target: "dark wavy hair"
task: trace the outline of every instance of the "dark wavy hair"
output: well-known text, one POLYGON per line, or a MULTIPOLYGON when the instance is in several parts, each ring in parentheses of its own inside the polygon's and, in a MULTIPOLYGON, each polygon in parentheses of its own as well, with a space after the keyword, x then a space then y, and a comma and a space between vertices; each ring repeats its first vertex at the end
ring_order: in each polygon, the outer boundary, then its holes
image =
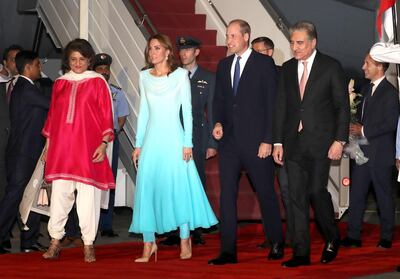
POLYGON ((145 51, 145 55, 146 69, 152 68, 155 66, 151 62, 149 58, 149 50, 150 42, 153 40, 157 40, 160 44, 163 47, 167 50, 171 51, 170 52, 167 59, 167 63, 170 70, 168 74, 173 72, 174 71, 178 68, 178 64, 175 57, 174 53, 173 46, 169 37, 163 34, 155 34, 150 37, 147 41, 147 43, 145 51))
POLYGON ((89 60, 89 65, 88 70, 93 70, 93 67, 95 59, 95 51, 94 51, 92 46, 91 45, 87 40, 78 38, 69 42, 63 51, 62 58, 62 63, 61 68, 63 73, 67 72, 71 70, 69 63, 69 59, 72 52, 79 52, 81 55, 89 60))

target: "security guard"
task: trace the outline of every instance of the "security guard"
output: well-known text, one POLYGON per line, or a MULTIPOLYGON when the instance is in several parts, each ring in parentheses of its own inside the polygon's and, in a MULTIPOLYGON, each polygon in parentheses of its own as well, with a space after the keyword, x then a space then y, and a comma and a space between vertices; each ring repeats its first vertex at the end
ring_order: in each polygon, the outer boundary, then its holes
MULTIPOLYGON (((215 85, 215 74, 204 69, 197 64, 197 58, 200 53, 200 41, 192 37, 177 37, 176 43, 182 65, 188 72, 191 84, 192 116, 193 114, 193 132, 192 136, 193 144, 193 158, 199 175, 204 186, 206 182, 205 165, 205 160, 217 155, 217 143, 212 136, 212 129, 214 124, 212 120, 212 107, 215 85)), ((176 235, 171 235, 159 244, 170 245, 179 244, 179 237, 176 235)), ((193 233, 193 244, 204 244, 205 242, 201 236, 201 230, 196 229, 193 233)))
MULTIPOLYGON (((110 84, 110 90, 112 95, 114 111, 114 126, 115 138, 113 144, 113 148, 112 169, 115 180, 117 175, 119 151, 119 146, 118 135, 121 131, 126 121, 126 118, 129 114, 129 109, 127 101, 123 92, 120 87, 110 84)), ((113 232, 112 225, 115 194, 115 190, 110 190, 109 206, 107 210, 101 210, 100 221, 99 228, 102 236, 115 237, 119 235, 113 232)), ((102 75, 106 80, 108 82, 110 78, 110 67, 112 63, 112 57, 105 53, 100 53, 95 56, 95 61, 93 69, 98 73, 102 75)))

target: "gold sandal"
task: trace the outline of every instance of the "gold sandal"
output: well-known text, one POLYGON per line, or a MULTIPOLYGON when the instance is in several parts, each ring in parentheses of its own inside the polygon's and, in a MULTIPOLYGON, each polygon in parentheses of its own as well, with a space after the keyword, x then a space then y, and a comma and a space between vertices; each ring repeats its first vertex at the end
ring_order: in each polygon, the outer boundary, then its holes
POLYGON ((59 258, 61 250, 60 240, 54 239, 52 239, 50 243, 50 247, 47 250, 42 256, 45 259, 50 260, 54 260, 59 258))
POLYGON ((94 246, 92 245, 84 245, 84 261, 88 263, 95 262, 96 260, 95 252, 94 250, 94 246))

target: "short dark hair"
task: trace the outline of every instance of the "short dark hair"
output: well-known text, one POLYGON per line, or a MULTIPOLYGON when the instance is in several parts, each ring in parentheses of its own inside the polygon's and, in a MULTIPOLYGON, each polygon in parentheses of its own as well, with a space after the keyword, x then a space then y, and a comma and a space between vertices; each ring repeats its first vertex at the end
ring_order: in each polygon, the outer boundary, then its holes
POLYGON ((383 62, 381 63, 384 71, 385 73, 389 67, 390 64, 386 62, 383 62))
POLYGON ((272 40, 269 38, 264 36, 262 37, 258 37, 253 40, 252 39, 251 45, 255 44, 256 43, 260 43, 260 42, 264 43, 265 46, 271 49, 274 49, 274 44, 272 40))
POLYGON ((78 38, 69 42, 63 51, 61 68, 63 73, 70 71, 71 69, 69 63, 69 58, 72 52, 79 52, 81 55, 89 60, 89 65, 88 69, 92 71, 95 59, 95 51, 94 51, 92 46, 91 45, 87 40, 78 38))
POLYGON ((36 52, 24 50, 21 50, 21 51, 17 53, 15 58, 16 66, 17 69, 19 74, 23 74, 26 66, 28 64, 33 64, 33 61, 38 58, 38 54, 36 52))
POLYGON ((12 45, 11 45, 7 48, 4 50, 3 55, 3 60, 7 60, 9 52, 17 50, 18 51, 22 51, 23 49, 20 45, 14 44, 12 45))
POLYGON ((305 31, 307 35, 309 40, 317 39, 317 33, 315 25, 312 22, 308 21, 299 21, 289 28, 290 37, 294 31, 305 31))

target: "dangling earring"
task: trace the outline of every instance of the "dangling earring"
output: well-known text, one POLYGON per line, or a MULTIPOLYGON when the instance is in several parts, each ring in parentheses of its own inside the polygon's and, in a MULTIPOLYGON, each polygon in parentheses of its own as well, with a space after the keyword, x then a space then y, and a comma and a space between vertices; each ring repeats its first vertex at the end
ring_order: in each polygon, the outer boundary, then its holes
POLYGON ((165 60, 168 61, 168 57, 167 55, 165 60))

